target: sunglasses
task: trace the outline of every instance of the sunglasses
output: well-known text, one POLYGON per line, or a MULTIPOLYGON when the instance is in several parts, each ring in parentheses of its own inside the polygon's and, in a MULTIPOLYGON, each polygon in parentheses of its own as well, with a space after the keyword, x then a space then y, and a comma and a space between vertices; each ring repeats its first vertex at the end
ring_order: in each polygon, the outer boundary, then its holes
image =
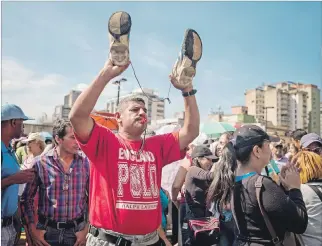
POLYGON ((306 148, 308 149, 305 149, 305 150, 316 153, 317 154, 321 154, 322 152, 322 147, 317 147, 313 149, 306 148))
POLYGON ((205 157, 203 158, 207 158, 205 159, 209 160, 213 163, 216 162, 217 159, 213 159, 205 157))

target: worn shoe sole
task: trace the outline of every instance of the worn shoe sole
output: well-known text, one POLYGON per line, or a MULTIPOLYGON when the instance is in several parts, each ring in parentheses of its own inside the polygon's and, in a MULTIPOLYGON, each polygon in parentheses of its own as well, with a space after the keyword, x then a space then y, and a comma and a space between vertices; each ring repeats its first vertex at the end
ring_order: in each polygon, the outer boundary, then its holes
POLYGON ((113 13, 109 20, 108 26, 110 45, 110 51, 109 55, 114 65, 122 66, 127 64, 129 61, 129 39, 131 27, 132 24, 130 14, 121 11, 113 13))
POLYGON ((192 80, 196 73, 196 68, 197 62, 201 59, 202 55, 202 43, 201 39, 199 35, 195 30, 191 29, 187 29, 185 33, 184 39, 181 51, 179 56, 174 66, 172 73, 176 78, 179 84, 185 85, 185 87, 192 85, 192 80))

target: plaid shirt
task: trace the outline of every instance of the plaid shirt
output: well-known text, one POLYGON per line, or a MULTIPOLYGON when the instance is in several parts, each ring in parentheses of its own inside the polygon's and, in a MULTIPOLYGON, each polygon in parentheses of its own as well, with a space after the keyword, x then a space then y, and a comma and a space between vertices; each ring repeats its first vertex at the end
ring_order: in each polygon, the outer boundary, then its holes
POLYGON ((34 198, 39 187, 39 198, 38 213, 43 215, 58 222, 70 221, 85 215, 87 219, 88 207, 89 170, 89 163, 88 158, 83 156, 80 154, 76 154, 69 171, 65 173, 62 165, 55 148, 41 156, 34 158, 34 165, 36 172, 36 177, 33 182, 27 184, 22 195, 22 205, 24 206, 26 223, 34 223, 34 198))

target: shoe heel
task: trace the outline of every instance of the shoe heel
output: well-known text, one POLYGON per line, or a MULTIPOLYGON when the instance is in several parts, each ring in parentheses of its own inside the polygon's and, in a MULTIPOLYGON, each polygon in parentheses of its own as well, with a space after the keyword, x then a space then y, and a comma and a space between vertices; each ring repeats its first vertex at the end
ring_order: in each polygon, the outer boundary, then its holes
POLYGON ((114 65, 119 66, 123 66, 128 64, 129 60, 129 51, 127 46, 120 43, 114 43, 110 48, 110 59, 114 65))
POLYGON ((131 27, 131 18, 129 14, 121 11, 122 12, 116 12, 112 14, 109 20, 108 27, 109 34, 110 48, 109 57, 113 64, 119 66, 123 66, 128 64, 129 60, 129 39, 131 27))

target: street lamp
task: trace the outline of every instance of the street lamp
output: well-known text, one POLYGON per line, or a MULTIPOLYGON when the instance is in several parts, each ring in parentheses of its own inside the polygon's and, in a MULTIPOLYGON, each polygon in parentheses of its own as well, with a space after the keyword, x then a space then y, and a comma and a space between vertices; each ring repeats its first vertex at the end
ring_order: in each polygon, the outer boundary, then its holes
POLYGON ((121 82, 125 82, 128 80, 126 78, 122 78, 119 80, 117 80, 112 83, 112 84, 117 85, 118 85, 118 89, 117 100, 117 107, 119 104, 120 92, 120 88, 121 82))
POLYGON ((265 130, 267 133, 267 109, 272 109, 275 107, 271 106, 269 107, 264 107, 265 113, 265 130))

